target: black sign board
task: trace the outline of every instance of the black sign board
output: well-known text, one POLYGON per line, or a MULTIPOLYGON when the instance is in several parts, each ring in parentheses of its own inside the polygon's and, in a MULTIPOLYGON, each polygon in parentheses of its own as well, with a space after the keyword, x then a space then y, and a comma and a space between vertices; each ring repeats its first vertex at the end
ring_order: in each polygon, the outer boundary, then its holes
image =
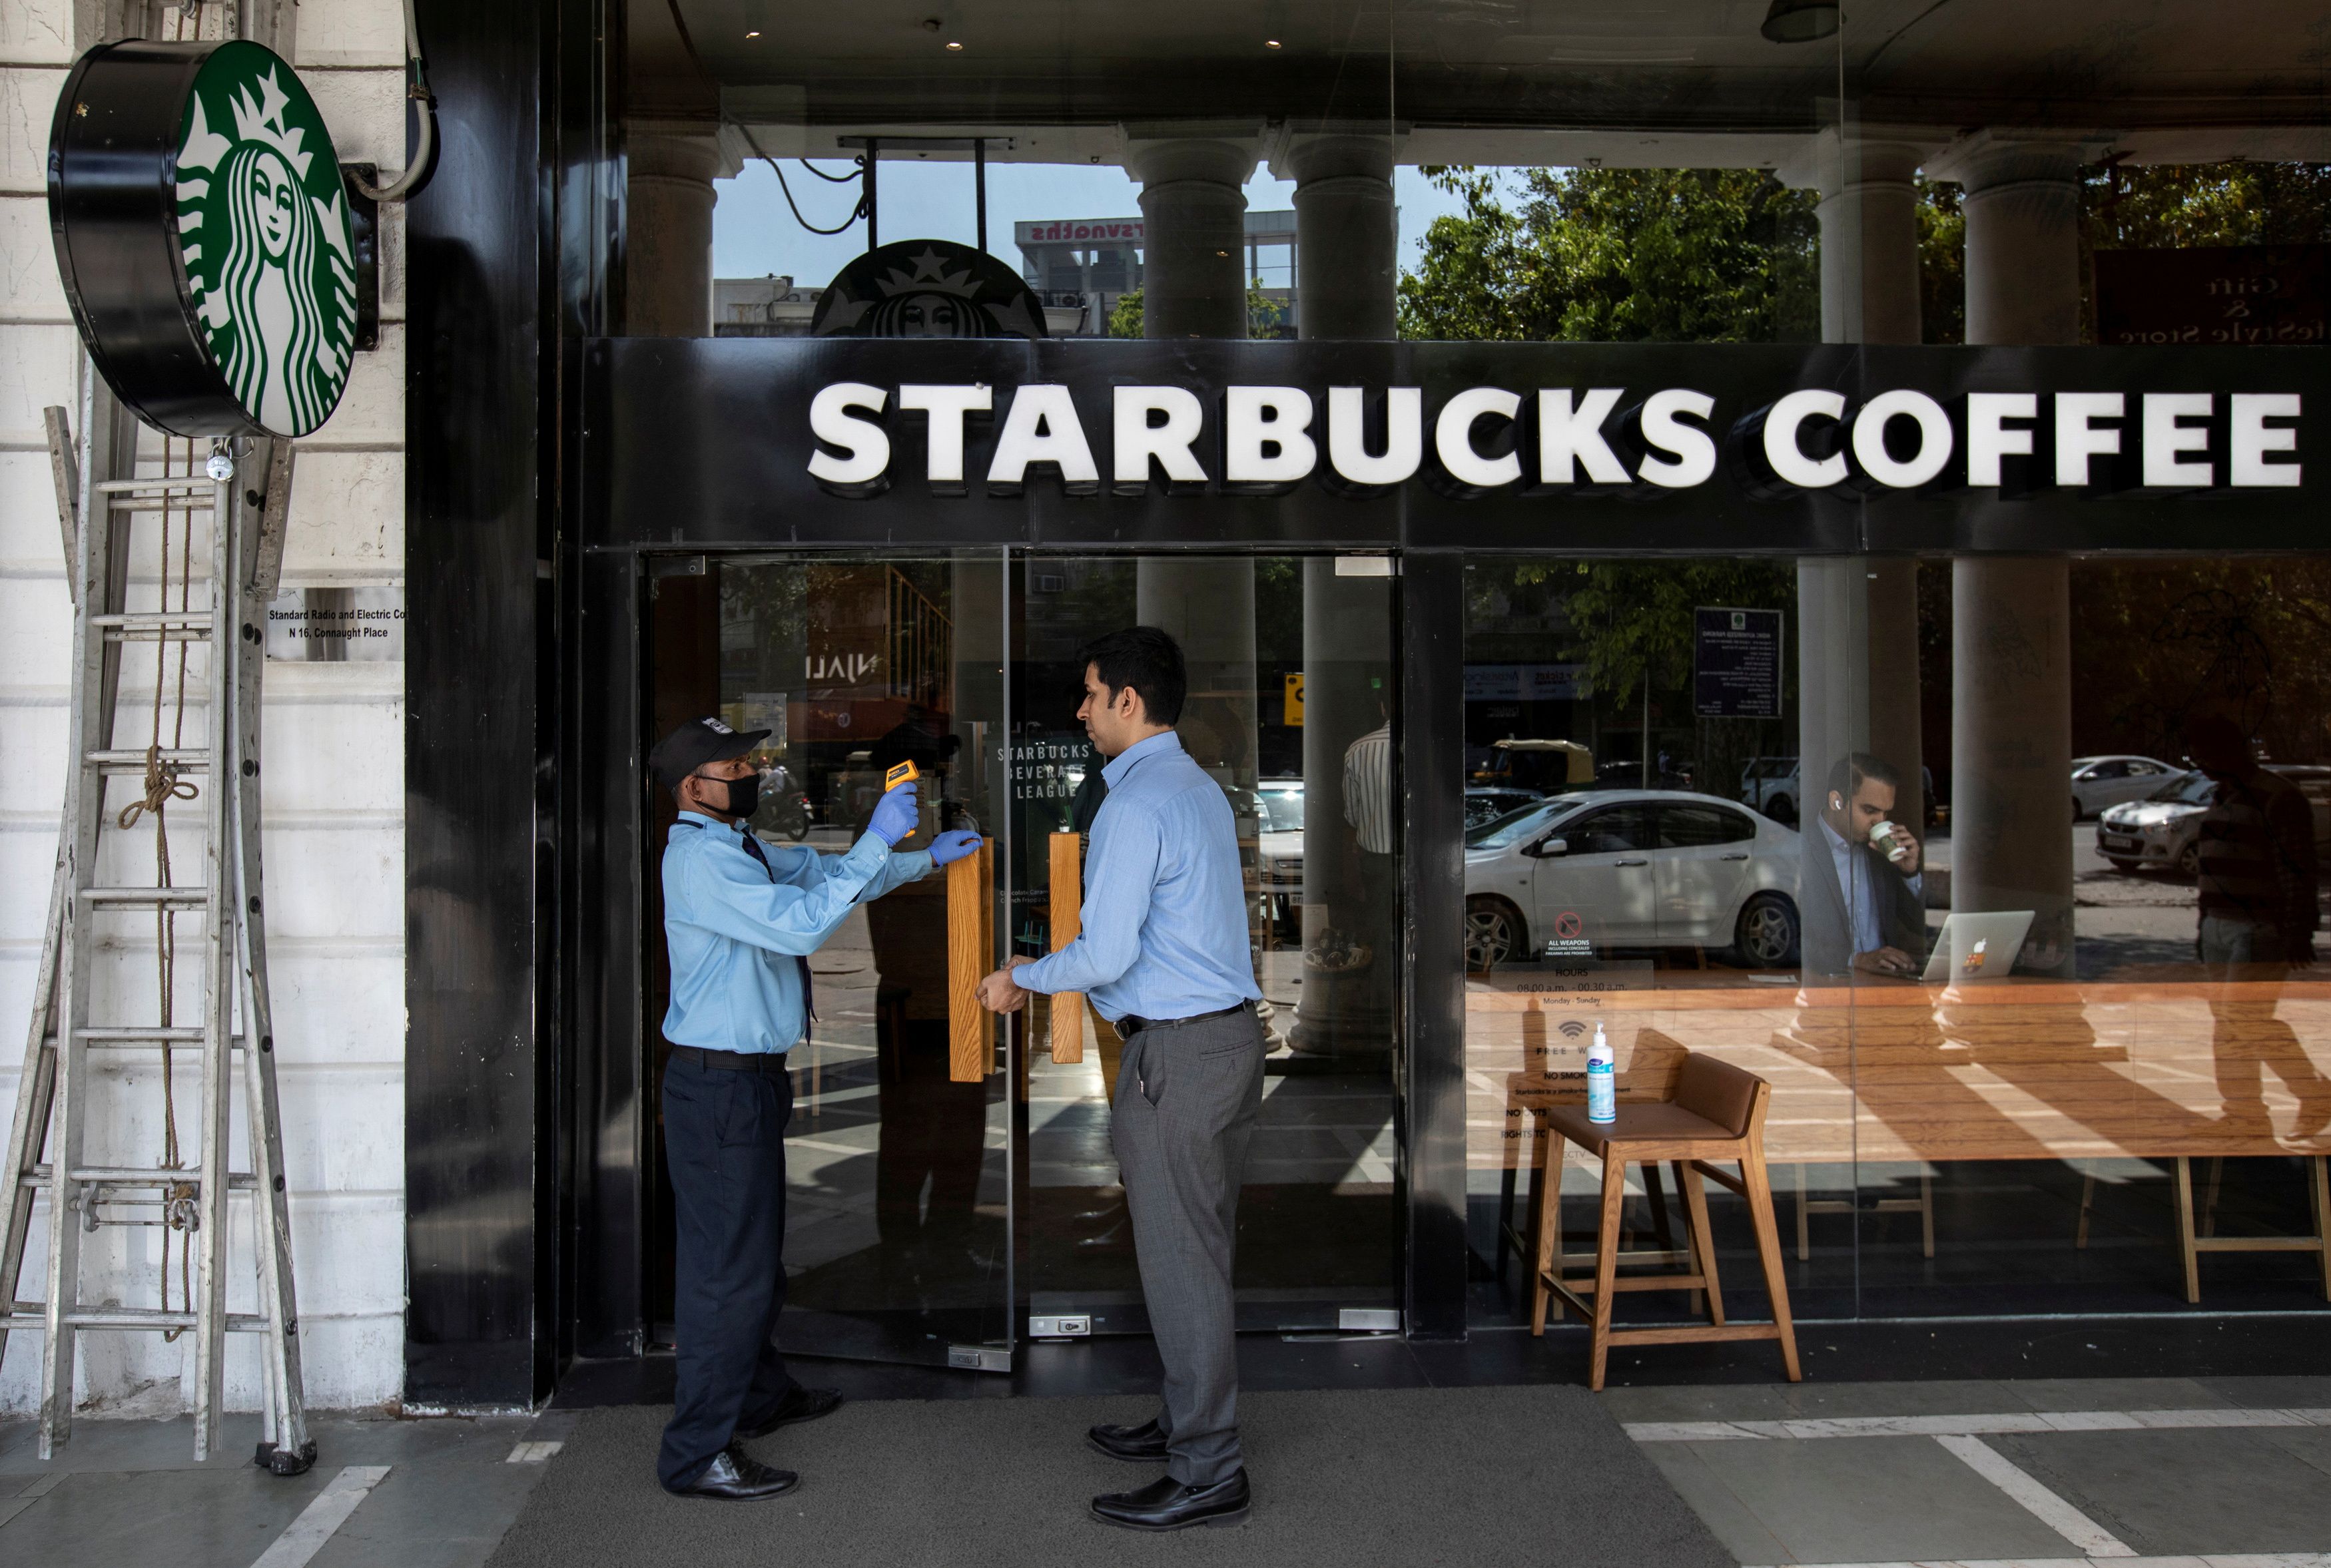
POLYGON ((2331 356, 2307 349, 1925 348, 1837 346, 1052 339, 895 340, 831 338, 597 339, 586 365, 587 537, 595 545, 662 549, 825 543, 1164 547, 1220 546, 1799 555, 1870 551, 2279 550, 2323 548, 2331 466, 2331 356))
POLYGON ((2331 245, 2308 245, 2103 250, 2094 253, 2098 342, 2113 346, 2281 347, 2322 346, 2331 342, 2331 245))
POLYGON ((1694 673, 1694 716, 1718 718, 1780 718, 1783 681, 1783 614, 1779 610, 1699 607, 1695 609, 1694 673))
POLYGON ((862 253, 843 267, 820 296, 812 326, 813 336, 899 338, 1041 337, 1047 335, 1042 306, 1025 280, 998 258, 956 242, 924 239, 893 242, 862 253))

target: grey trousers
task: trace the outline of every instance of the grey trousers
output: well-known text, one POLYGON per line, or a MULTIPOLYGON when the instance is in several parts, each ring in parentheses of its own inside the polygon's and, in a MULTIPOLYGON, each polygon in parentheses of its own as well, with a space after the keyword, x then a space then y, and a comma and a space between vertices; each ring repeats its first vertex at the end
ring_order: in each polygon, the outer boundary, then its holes
POLYGON ((1254 1013, 1246 1011, 1201 1022, 1140 1031, 1125 1041, 1112 1117, 1112 1144, 1122 1171, 1148 1316, 1164 1366, 1162 1427, 1169 1440, 1169 1475, 1185 1485, 1211 1486, 1243 1468, 1236 1421, 1237 1373, 1232 1291, 1235 1214, 1247 1151, 1262 1098, 1263 1035, 1254 1013))

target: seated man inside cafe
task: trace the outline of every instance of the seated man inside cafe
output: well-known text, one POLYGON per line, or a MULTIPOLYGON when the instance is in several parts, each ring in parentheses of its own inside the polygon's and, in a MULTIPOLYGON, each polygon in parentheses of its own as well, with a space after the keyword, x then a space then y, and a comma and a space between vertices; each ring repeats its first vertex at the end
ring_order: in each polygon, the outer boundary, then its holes
POLYGON ((1923 971, 1927 947, 1920 842, 1909 828, 1895 817, 1900 780, 1895 769, 1871 754, 1854 752, 1838 761, 1805 836, 1802 907, 1803 958, 1808 974, 1841 975, 1850 974, 1914 979, 1923 971))

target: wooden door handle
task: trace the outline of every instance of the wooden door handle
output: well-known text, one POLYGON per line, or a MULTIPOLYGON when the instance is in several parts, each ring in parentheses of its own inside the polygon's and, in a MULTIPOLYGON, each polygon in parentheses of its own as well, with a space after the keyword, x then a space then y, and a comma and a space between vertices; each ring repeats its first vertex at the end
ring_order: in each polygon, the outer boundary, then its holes
MULTIPOLYGON (((1082 836, 1072 830, 1051 834, 1049 848, 1051 951, 1059 952, 1080 934, 1082 836)), ((1054 993, 1050 1002, 1051 1059, 1055 1063, 1076 1063, 1082 1060, 1085 999, 1080 993, 1054 993)))
POLYGON ((994 968, 992 840, 983 839, 978 849, 951 863, 947 869, 948 977, 950 1038, 949 1080, 975 1083, 984 1079, 994 1059, 994 1016, 982 1006, 975 993, 980 982, 994 968))

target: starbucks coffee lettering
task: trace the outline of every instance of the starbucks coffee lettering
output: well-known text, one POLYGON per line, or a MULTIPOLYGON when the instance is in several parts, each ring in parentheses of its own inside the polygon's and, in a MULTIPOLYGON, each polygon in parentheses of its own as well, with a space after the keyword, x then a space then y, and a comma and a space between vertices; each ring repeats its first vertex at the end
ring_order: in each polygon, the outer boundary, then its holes
POLYGON ((1054 485, 1065 495, 1221 492, 1273 494, 1308 483, 1358 496, 1422 481, 1447 497, 1691 490, 1727 483, 1761 500, 1819 491, 1866 496, 1941 489, 2164 494, 2300 487, 2303 394, 2291 391, 2095 390, 1972 391, 1953 397, 1914 387, 1884 387, 1859 395, 1809 386, 1752 401, 1687 386, 1468 386, 1429 398, 1418 385, 1114 385, 1102 398, 1090 385, 877 384, 848 380, 819 387, 807 406, 807 473, 831 494, 862 499, 917 480, 937 495, 1019 495, 1033 485, 1054 485), (919 426, 920 471, 902 471, 899 433, 919 426))

